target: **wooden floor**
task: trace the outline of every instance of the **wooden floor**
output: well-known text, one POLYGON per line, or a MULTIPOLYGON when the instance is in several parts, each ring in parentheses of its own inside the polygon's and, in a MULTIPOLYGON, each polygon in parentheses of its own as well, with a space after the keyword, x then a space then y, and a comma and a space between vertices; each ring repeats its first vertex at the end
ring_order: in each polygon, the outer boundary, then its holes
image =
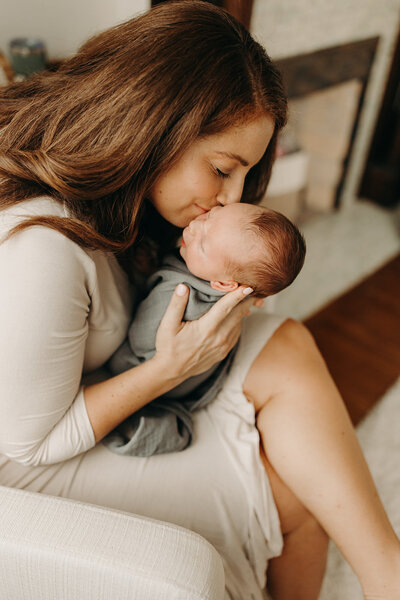
POLYGON ((358 423, 396 380, 400 374, 400 254, 373 275, 305 321, 312 333, 327 363, 329 369, 344 399, 354 424, 358 423))

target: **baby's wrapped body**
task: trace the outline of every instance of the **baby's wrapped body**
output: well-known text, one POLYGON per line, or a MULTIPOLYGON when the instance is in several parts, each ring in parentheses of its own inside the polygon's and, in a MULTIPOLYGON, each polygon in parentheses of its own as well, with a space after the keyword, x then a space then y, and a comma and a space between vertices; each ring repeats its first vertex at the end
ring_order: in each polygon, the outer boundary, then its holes
MULTIPOLYGON (((183 450, 190 444, 193 428, 191 413, 205 406, 216 397, 221 388, 236 351, 236 345, 225 359, 205 372, 190 378, 133 414, 105 438, 104 443, 113 451, 123 455, 147 456, 183 450)), ((211 307, 225 293, 213 289, 208 282, 192 275, 177 252, 166 256, 161 267, 148 280, 146 289, 147 295, 139 305, 129 329, 128 337, 111 358, 108 365, 113 375, 118 374, 150 359, 155 353, 155 341, 158 328, 176 287, 180 283, 184 283, 189 287, 190 293, 184 316, 185 321, 196 320, 208 311, 211 307)))

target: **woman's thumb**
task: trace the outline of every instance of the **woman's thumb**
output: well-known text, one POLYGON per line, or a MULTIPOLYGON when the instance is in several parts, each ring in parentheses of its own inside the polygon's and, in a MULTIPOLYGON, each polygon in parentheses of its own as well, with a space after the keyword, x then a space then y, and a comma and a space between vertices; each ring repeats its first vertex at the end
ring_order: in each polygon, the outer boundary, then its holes
POLYGON ((188 299, 188 287, 181 283, 176 287, 160 325, 161 325, 177 332, 181 324, 185 311, 188 299))

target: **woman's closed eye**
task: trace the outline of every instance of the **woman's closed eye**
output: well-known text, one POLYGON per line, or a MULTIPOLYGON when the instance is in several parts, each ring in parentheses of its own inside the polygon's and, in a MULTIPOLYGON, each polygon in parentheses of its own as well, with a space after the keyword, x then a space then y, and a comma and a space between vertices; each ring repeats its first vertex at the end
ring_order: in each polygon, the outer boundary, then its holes
POLYGON ((226 173, 225 173, 219 169, 217 168, 216 167, 216 172, 219 177, 224 178, 228 178, 230 175, 226 173))

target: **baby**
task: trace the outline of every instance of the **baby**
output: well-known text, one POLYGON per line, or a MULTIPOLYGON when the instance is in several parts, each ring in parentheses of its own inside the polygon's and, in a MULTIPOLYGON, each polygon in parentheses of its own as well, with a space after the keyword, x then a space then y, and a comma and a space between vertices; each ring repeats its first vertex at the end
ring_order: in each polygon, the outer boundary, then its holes
MULTIPOLYGON (((109 361, 109 368, 113 374, 118 374, 151 358, 155 353, 155 342, 157 330, 177 284, 183 282, 190 288, 189 298, 183 320, 199 319, 220 297, 242 285, 251 286, 254 296, 263 297, 273 295, 291 284, 302 268, 305 255, 305 242, 300 232, 284 215, 266 208, 249 204, 237 203, 231 205, 216 207, 193 220, 183 231, 180 249, 174 254, 167 255, 161 267, 147 281, 147 297, 139 304, 125 341, 109 361)), ((236 350, 236 345, 225 359, 204 373, 188 379, 163 396, 134 414, 106 438, 105 443, 116 453, 143 456, 181 450, 190 443, 192 432, 192 421, 190 413, 202 407, 215 398, 222 385, 236 350)))

